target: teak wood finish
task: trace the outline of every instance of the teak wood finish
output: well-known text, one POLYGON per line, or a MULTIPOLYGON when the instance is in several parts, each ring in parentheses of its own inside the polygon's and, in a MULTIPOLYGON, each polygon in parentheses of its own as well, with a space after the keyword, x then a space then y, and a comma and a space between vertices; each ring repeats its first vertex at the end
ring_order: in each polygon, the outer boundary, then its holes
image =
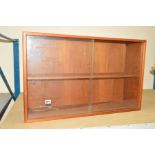
POLYGON ((80 36, 42 33, 24 32, 23 35, 23 46, 24 52, 23 56, 24 64, 24 114, 25 122, 42 121, 55 119, 76 117, 110 113, 137 110, 141 110, 142 89, 143 83, 144 65, 146 46, 146 40, 113 38, 109 38, 86 36, 80 36), (45 100, 49 99, 52 101, 52 105, 45 105, 45 100))

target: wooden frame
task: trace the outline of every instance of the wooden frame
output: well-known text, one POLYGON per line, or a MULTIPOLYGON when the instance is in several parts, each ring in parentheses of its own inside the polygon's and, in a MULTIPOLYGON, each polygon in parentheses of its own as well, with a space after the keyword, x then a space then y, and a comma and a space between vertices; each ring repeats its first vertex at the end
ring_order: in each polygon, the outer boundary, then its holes
POLYGON ((146 40, 115 38, 110 38, 87 36, 80 36, 30 32, 24 32, 23 37, 24 85, 24 121, 27 122, 42 121, 55 119, 70 118, 84 116, 88 116, 118 112, 123 112, 137 110, 141 110, 142 89, 143 85, 144 65, 146 46, 146 40), (49 97, 53 98, 54 102, 53 106, 48 109, 48 107, 44 106, 43 101, 49 97), (43 111, 37 112, 38 109, 43 111))

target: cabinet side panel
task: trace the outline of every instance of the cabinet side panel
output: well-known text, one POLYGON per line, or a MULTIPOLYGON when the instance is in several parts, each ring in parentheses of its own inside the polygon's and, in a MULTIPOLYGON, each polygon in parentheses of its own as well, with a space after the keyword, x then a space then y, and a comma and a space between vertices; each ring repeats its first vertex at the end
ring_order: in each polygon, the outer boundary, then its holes
POLYGON ((28 100, 27 87, 27 36, 24 32, 23 35, 23 43, 22 41, 23 49, 23 82, 24 88, 23 86, 24 90, 24 121, 27 122, 28 118, 28 103, 27 98, 28 100))
POLYGON ((141 63, 140 65, 141 57, 141 51, 142 53, 141 49, 141 45, 143 44, 139 43, 131 43, 127 45, 126 60, 125 68, 125 72, 129 74, 135 74, 139 75, 140 71, 140 67, 141 63))
POLYGON ((139 78, 126 78, 124 84, 124 99, 136 99, 137 102, 138 100, 137 101, 138 94, 139 80, 139 78))
POLYGON ((142 43, 141 44, 141 49, 140 64, 140 69, 139 76, 140 76, 139 80, 139 84, 138 93, 139 91, 138 96, 138 109, 141 109, 142 96, 143 86, 144 72, 145 63, 146 49, 146 42, 142 43))
POLYGON ((126 73, 130 74, 134 74, 137 75, 137 78, 127 78, 125 81, 124 91, 124 95, 125 99, 136 99, 137 103, 137 108, 140 108, 141 106, 142 91, 143 79, 144 68, 145 50, 145 43, 131 43, 133 44, 128 44, 127 47, 126 59, 126 63, 125 70, 126 68, 126 73))

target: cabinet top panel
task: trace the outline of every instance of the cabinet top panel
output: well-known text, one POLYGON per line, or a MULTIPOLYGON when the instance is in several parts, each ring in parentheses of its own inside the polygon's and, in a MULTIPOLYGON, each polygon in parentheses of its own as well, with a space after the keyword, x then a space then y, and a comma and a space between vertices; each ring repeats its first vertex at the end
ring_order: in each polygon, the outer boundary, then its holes
POLYGON ((33 32, 25 32, 22 34, 26 37, 27 36, 34 36, 51 37, 66 38, 70 38, 85 39, 92 40, 105 41, 120 42, 127 42, 131 43, 129 42, 133 43, 135 42, 139 42, 141 43, 146 42, 146 40, 140 39, 135 39, 119 38, 115 38, 103 37, 87 36, 74 35, 60 34, 47 33, 33 32))

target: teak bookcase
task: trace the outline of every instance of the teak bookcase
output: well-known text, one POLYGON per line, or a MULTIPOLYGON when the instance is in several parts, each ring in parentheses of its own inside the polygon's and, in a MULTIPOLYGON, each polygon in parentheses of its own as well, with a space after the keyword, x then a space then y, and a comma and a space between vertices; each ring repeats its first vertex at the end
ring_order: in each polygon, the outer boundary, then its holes
POLYGON ((103 38, 98 37, 52 34, 28 32, 24 32, 23 36, 24 56, 24 102, 25 122, 41 121, 54 119, 76 117, 118 112, 122 112, 136 110, 140 110, 141 108, 142 91, 144 68, 144 64, 146 45, 146 40, 130 39, 103 38))

